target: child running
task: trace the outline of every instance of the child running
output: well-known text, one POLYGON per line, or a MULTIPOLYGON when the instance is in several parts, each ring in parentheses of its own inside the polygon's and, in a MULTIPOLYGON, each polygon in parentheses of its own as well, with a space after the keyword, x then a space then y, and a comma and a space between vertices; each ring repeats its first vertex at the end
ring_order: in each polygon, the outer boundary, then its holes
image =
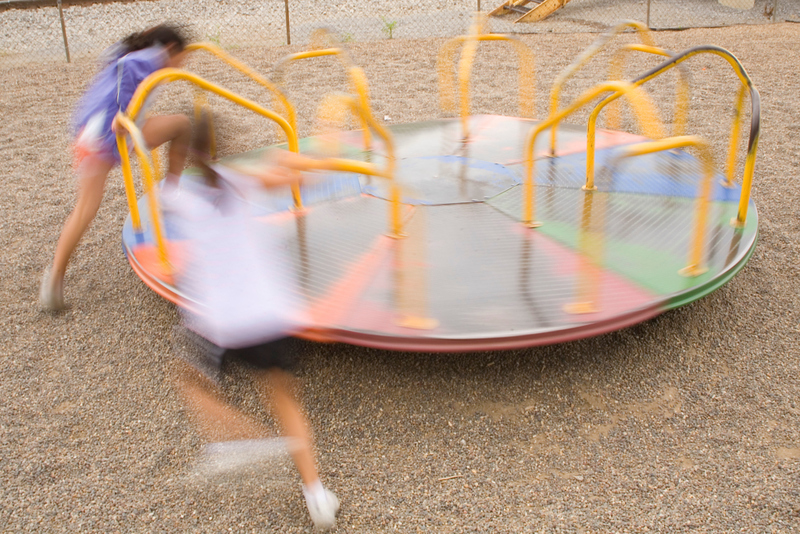
MULTIPOLYGON (((64 309, 63 281, 70 258, 81 238, 96 215, 103 196, 106 181, 111 169, 120 163, 113 123, 116 113, 126 109, 137 87, 147 76, 164 67, 178 68, 184 59, 186 40, 177 28, 165 25, 160 25, 139 33, 132 34, 109 49, 105 55, 106 63, 80 101, 74 119, 74 135, 75 168, 78 178, 78 196, 76 205, 64 226, 57 244, 52 265, 45 271, 40 289, 40 304, 44 310, 55 311, 64 309)), ((182 171, 191 137, 191 122, 184 115, 156 116, 144 120, 146 108, 139 113, 138 125, 149 148, 154 148, 170 141, 167 181, 176 183, 182 171)))
POLYGON ((322 485, 316 468, 312 440, 306 419, 294 394, 295 385, 291 370, 295 362, 286 338, 303 325, 302 312, 296 300, 293 276, 282 251, 279 238, 266 224, 254 221, 249 211, 247 199, 264 187, 286 186, 298 180, 300 175, 285 166, 301 167, 304 157, 285 153, 279 163, 245 173, 227 166, 209 163, 210 132, 206 115, 198 121, 194 148, 204 175, 204 183, 188 183, 164 196, 167 224, 171 224, 187 247, 176 281, 179 289, 191 303, 181 307, 185 326, 178 331, 176 347, 181 357, 178 384, 203 435, 209 441, 204 450, 205 460, 221 468, 236 467, 256 460, 274 447, 275 440, 265 439, 269 432, 264 425, 222 399, 218 383, 224 361, 232 357, 245 362, 253 369, 263 405, 272 411, 285 436, 289 451, 302 479, 304 496, 312 521, 317 529, 326 530, 334 526, 339 504, 337 497, 322 485))

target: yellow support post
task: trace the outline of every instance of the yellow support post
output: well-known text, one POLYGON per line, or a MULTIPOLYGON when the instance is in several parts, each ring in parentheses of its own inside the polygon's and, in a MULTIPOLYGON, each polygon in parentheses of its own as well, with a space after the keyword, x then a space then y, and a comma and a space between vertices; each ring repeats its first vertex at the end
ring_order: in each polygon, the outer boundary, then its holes
POLYGON ((151 149, 151 160, 153 163, 153 171, 155 179, 158 182, 161 178, 161 164, 159 155, 158 148, 151 149))
POLYGON ((584 196, 581 220, 581 225, 578 238, 578 249, 580 253, 577 287, 578 300, 563 306, 566 312, 572 314, 588 314, 600 311, 599 303, 601 286, 600 281, 601 274, 600 265, 602 260, 603 246, 603 232, 596 229, 603 227, 604 211, 602 203, 603 197, 591 194, 587 192, 584 196), (596 208, 595 203, 600 204, 596 208), (594 214, 600 212, 598 216, 594 214))
MULTIPOLYGON (((678 84, 676 90, 675 125, 672 136, 680 136, 685 134, 688 120, 689 94, 689 80, 684 68, 678 70, 678 84)), ((635 43, 626 45, 616 52, 610 63, 609 80, 621 80, 624 69, 624 60, 628 52, 635 51, 668 57, 672 57, 674 53, 660 48, 642 44, 635 43)), ((618 106, 610 106, 608 112, 608 119, 609 129, 619 129, 619 119, 618 106)), ((610 104, 604 101, 599 106, 610 104)))
POLYGON ((727 162, 726 167, 726 187, 732 187, 734 182, 734 175, 736 163, 736 156, 739 140, 741 125, 742 110, 745 96, 746 86, 742 85, 739 89, 736 97, 734 117, 732 123, 727 162))
MULTIPOLYGON (((139 159, 142 169, 145 193, 148 197, 148 205, 159 258, 165 273, 171 273, 172 269, 168 259, 161 221, 160 212, 151 164, 148 158, 148 150, 140 131, 133 121, 119 111, 114 120, 120 152, 125 149, 125 155, 121 158, 124 176, 130 176, 130 162, 128 156, 125 136, 123 132, 128 132, 134 144, 134 149, 139 159)), ((135 204, 135 193, 132 198, 135 204)), ((126 177, 126 192, 128 182, 126 177)), ((140 227, 140 223, 134 226, 140 227)), ((131 200, 129 196, 129 207, 131 200)))
POLYGON ((129 210, 131 214, 132 225, 133 229, 136 234, 141 234, 142 230, 136 195, 135 186, 133 180, 126 137, 124 132, 120 130, 116 132, 116 138, 121 161, 121 166, 129 210))
POLYGON ((692 146, 699 150, 703 167, 703 178, 698 196, 694 228, 694 233, 690 247, 688 265, 679 271, 681 275, 693 277, 698 276, 706 272, 707 268, 703 266, 703 257, 705 242, 705 236, 713 182, 714 170, 713 156, 708 142, 698 136, 680 136, 623 147, 618 155, 620 159, 662 151, 692 146))
MULTIPOLYGON (((634 28, 643 44, 655 47, 649 28, 637 21, 627 20, 618 24, 595 41, 570 65, 559 74, 552 87, 550 97, 550 116, 557 114, 560 104, 560 94, 564 84, 593 57, 599 52, 616 36, 628 28, 634 28)), ((555 157, 556 149, 557 128, 552 128, 550 139, 550 154, 555 157)))
MULTIPOLYGON (((293 61, 320 57, 335 56, 340 60, 347 71, 353 92, 356 94, 367 112, 372 116, 371 109, 369 102, 369 91, 366 77, 361 69, 352 63, 345 51, 339 48, 329 48, 325 49, 314 49, 289 55, 284 58, 276 65, 275 69, 282 78, 283 69, 285 65, 293 61)), ((360 114, 358 118, 362 120, 362 128, 364 132, 364 139, 365 147, 368 151, 371 146, 371 138, 368 125, 360 114)))
POLYGON ((536 140, 540 133, 548 128, 554 128, 567 116, 590 102, 601 94, 606 92, 623 93, 630 101, 640 125, 646 136, 651 137, 660 136, 661 128, 652 105, 646 94, 639 88, 627 82, 615 81, 608 81, 600 84, 590 89, 577 98, 570 106, 552 115, 537 125, 527 136, 523 155, 525 158, 526 170, 523 192, 523 206, 522 223, 529 227, 537 227, 541 224, 534 221, 535 202, 534 197, 534 149, 536 140))
MULTIPOLYGON (((640 84, 652 79, 696 55, 707 53, 720 56, 728 62, 743 85, 750 94, 751 104, 751 125, 747 151, 738 212, 737 217, 730 222, 734 227, 741 228, 745 226, 760 133, 760 96, 745 69, 734 55, 723 48, 712 45, 705 45, 689 49, 678 54, 656 67, 638 77, 633 83, 640 84)), ((732 127, 732 138, 734 134, 738 137, 738 125, 741 121, 741 114, 737 113, 735 124, 736 132, 732 127)))
POLYGON ((518 40, 504 35, 490 34, 475 34, 453 38, 441 48, 437 61, 437 69, 439 74, 440 92, 440 100, 443 111, 452 111, 455 107, 455 101, 452 97, 454 92, 453 69, 448 65, 461 45, 462 52, 458 65, 459 108, 464 140, 469 138, 468 121, 470 114, 469 86, 471 70, 479 41, 507 41, 515 48, 519 61, 519 88, 520 116, 532 118, 534 111, 535 74, 533 69, 534 57, 530 49, 518 40))

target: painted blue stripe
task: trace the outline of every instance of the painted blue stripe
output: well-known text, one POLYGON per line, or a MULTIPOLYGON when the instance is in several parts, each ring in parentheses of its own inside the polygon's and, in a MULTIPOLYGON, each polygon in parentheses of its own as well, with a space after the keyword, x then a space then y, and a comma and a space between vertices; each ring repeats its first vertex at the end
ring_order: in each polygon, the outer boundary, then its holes
MULTIPOLYGON (((619 153, 619 148, 597 150, 595 164, 595 184, 600 191, 609 192, 632 193, 671 197, 697 198, 702 177, 700 161, 682 150, 666 151, 623 159, 613 167, 609 166, 619 153)), ((571 188, 580 188, 585 184, 586 152, 536 162, 536 178, 537 184, 571 188)), ((741 188, 737 183, 729 189, 722 184, 724 177, 721 173, 716 173, 713 183, 711 200, 720 201, 738 202, 741 192, 741 188)))

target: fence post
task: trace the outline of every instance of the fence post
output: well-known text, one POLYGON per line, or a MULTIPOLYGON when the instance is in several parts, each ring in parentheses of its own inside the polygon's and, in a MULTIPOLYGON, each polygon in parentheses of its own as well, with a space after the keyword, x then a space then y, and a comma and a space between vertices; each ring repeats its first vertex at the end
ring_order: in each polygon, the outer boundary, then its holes
POLYGON ((289 13, 289 4, 288 0, 284 0, 285 4, 285 13, 286 29, 287 41, 287 45, 291 44, 290 26, 289 13))
POLYGON ((71 62, 65 25, 62 6, 62 1, 58 0, 57 2, 59 14, 63 40, 65 49, 67 62, 69 63, 71 62))
POLYGON ((646 25, 649 30, 651 28, 650 23, 651 2, 651 0, 647 0, 646 22, 646 25))

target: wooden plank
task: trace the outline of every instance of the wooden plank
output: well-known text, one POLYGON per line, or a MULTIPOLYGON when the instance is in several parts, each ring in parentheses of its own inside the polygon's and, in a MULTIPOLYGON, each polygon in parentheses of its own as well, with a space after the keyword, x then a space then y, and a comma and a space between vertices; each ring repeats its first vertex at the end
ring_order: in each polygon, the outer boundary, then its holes
POLYGON ((523 22, 535 22, 540 21, 566 5, 571 0, 546 0, 535 7, 528 13, 515 20, 516 23, 523 22))
POLYGON ((511 5, 515 5, 515 0, 512 0, 504 2, 493 10, 489 12, 488 16, 495 16, 505 14, 509 12, 506 8, 506 6, 511 5))
MULTIPOLYGON (((526 9, 523 7, 530 3, 538 5, 547 0, 507 0, 495 9, 489 12, 488 16, 493 16, 504 15, 515 11, 519 13, 521 9, 526 9), (516 8, 518 9, 511 9, 516 8)), ((524 12, 529 11, 529 9, 524 12)))

